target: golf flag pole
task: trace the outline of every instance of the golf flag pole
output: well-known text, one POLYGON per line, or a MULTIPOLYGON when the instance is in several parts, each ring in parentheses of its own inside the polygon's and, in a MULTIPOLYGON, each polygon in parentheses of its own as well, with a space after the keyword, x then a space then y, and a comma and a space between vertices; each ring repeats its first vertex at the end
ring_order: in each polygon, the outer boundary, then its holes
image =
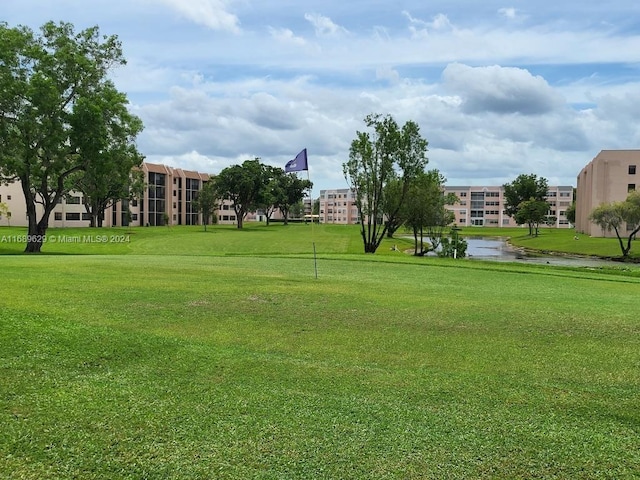
MULTIPOLYGON (((296 155, 294 159, 290 160, 285 166, 285 172, 289 173, 290 172, 306 171, 308 180, 310 183, 310 178, 308 164, 307 150, 305 147, 301 152, 296 155)), ((314 238, 314 228, 313 205, 313 200, 311 195, 311 212, 312 234, 312 240, 314 260, 315 278, 317 279, 318 275, 317 268, 316 250, 314 238)))

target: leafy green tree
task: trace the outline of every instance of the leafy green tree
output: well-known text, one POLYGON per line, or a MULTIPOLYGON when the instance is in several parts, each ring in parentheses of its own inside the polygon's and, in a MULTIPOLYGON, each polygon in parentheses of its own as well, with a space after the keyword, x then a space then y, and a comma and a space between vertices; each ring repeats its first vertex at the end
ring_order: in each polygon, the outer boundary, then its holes
POLYGON ((444 229, 454 221, 454 214, 445 208, 446 204, 453 204, 456 199, 455 195, 443 195, 443 186, 446 180, 437 169, 420 173, 410 187, 405 207, 406 220, 405 225, 411 229, 414 235, 415 255, 423 255, 430 250, 435 250, 439 247, 444 229), (425 250, 424 245, 425 236, 429 239, 430 247, 425 250))
POLYGON ((589 219, 603 229, 603 231, 614 231, 618 240, 621 250, 623 258, 628 258, 632 246, 632 242, 635 238, 636 234, 640 231, 640 191, 634 191, 629 193, 625 201, 602 204, 595 208, 590 214, 589 219), (624 241, 621 231, 626 228, 626 242, 624 241))
POLYGON ((567 219, 571 224, 575 225, 576 215, 576 204, 574 200, 570 206, 569 206, 565 212, 565 215, 567 219))
POLYGON ((514 218, 517 224, 522 225, 527 224, 529 228, 529 235, 533 235, 538 236, 539 224, 547 222, 547 214, 549 210, 549 204, 545 201, 530 199, 531 200, 524 201, 519 205, 514 218))
POLYGON ((394 225, 411 183, 424 168, 428 161, 426 155, 428 142, 420 136, 419 127, 415 122, 407 121, 401 129, 396 121, 389 115, 370 114, 363 121, 373 132, 356 132, 356 139, 351 142, 349 159, 343 166, 343 173, 354 195, 360 218, 360 228, 365 253, 375 253, 386 233, 389 223, 394 225), (400 198, 396 208, 385 213, 384 209, 384 193, 388 183, 397 178, 400 182, 400 198))
MULTIPOLYGON (((516 215, 522 203, 530 200, 539 201, 546 201, 548 189, 548 181, 542 177, 538 178, 536 174, 521 174, 515 180, 510 183, 503 185, 504 191, 505 212, 517 222, 516 215)), ((532 235, 532 229, 530 229, 530 235, 532 235)))
POLYGON ((111 67, 125 63, 119 42, 115 36, 105 37, 100 35, 98 26, 75 33, 72 24, 49 22, 42 26, 38 36, 27 27, 10 28, 4 23, 0 24, 0 134, 0 178, 11 181, 20 180, 25 199, 28 219, 28 240, 25 252, 40 252, 50 215, 58 201, 67 193, 67 178, 74 173, 86 169, 91 158, 82 151, 83 146, 77 144, 78 136, 73 135, 72 119, 85 98, 91 98, 105 85, 107 73, 111 67), (36 203, 42 205, 42 216, 37 218, 36 203))
POLYGON ((143 182, 140 168, 144 157, 136 150, 135 139, 142 129, 142 121, 127 110, 128 101, 125 95, 117 91, 111 82, 106 82, 90 94, 79 99, 70 120, 72 141, 86 161, 84 169, 70 176, 70 188, 83 193, 83 202, 90 219, 90 227, 102 227, 105 210, 121 200, 131 200, 138 188, 136 183, 143 182))
POLYGON ((202 215, 204 230, 207 231, 207 226, 209 223, 213 214, 218 206, 219 202, 215 188, 214 181, 204 181, 201 190, 197 193, 197 197, 193 203, 197 211, 202 215))
MULTIPOLYGON (((293 209, 303 201, 305 192, 312 189, 313 183, 306 179, 300 179, 295 173, 285 173, 279 180, 276 198, 276 205, 283 215, 284 219, 284 224, 287 225, 289 216, 293 209)), ((301 209, 304 211, 304 207, 301 209)))
POLYGON ((266 219, 266 225, 269 226, 272 215, 278 208, 277 204, 279 199, 282 195, 282 185, 284 181, 285 172, 282 168, 265 165, 264 168, 265 176, 264 180, 266 183, 260 196, 259 207, 264 211, 266 219))
POLYGON ((265 188, 267 176, 265 170, 265 165, 261 164, 259 158, 244 161, 242 165, 233 165, 222 170, 218 176, 214 177, 213 182, 217 198, 222 199, 227 199, 231 201, 236 215, 238 229, 242 229, 244 220, 248 212, 254 210, 260 206, 263 199, 263 192, 265 188))

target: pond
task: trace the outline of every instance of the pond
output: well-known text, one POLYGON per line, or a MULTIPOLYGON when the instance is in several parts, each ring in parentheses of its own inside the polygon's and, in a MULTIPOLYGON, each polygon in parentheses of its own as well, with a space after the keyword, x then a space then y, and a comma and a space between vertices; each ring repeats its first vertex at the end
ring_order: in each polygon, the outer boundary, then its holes
POLYGON ((510 262, 517 262, 569 266, 601 267, 606 265, 613 266, 635 268, 640 268, 640 264, 624 264, 619 262, 588 257, 557 255, 543 255, 539 254, 531 255, 522 252, 515 248, 508 245, 506 238, 498 237, 464 237, 468 244, 467 251, 467 257, 472 260, 488 260, 510 262))

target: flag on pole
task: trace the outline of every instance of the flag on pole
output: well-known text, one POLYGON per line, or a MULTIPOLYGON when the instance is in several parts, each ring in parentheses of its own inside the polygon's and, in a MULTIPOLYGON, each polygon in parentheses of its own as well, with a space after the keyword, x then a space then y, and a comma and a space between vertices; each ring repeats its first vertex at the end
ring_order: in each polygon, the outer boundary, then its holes
POLYGON ((296 157, 288 162, 285 166, 285 172, 294 172, 308 170, 307 155, 307 150, 305 147, 300 153, 296 155, 296 157))

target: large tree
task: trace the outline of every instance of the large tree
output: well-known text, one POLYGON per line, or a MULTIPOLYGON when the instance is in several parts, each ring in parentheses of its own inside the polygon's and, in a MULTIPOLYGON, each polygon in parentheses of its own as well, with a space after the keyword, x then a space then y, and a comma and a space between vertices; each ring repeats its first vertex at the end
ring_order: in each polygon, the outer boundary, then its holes
POLYGON ((83 194, 83 202, 90 219, 90 227, 102 227, 105 209, 124 199, 123 207, 144 189, 142 173, 139 169, 144 157, 136 150, 135 139, 142 129, 142 121, 127 110, 128 101, 125 95, 117 91, 111 82, 106 82, 89 95, 79 98, 70 121, 72 142, 86 160, 84 169, 70 177, 70 188, 83 194))
POLYGON ((27 27, 10 28, 4 23, 0 24, 0 134, 0 178, 9 181, 19 180, 25 197, 28 220, 28 240, 25 252, 39 252, 44 241, 50 215, 57 203, 67 191, 67 178, 74 173, 86 169, 91 158, 87 156, 73 135, 71 121, 81 100, 93 96, 105 83, 107 73, 112 66, 125 63, 119 42, 115 36, 105 37, 100 35, 98 26, 75 33, 72 24, 50 22, 42 26, 39 36, 27 27), (42 205, 42 215, 37 219, 37 204, 42 205))
POLYGON ((627 259, 632 246, 632 242, 637 234, 640 230, 640 191, 634 191, 629 193, 625 201, 602 204, 595 208, 590 214, 589 219, 606 231, 614 231, 618 240, 621 250, 623 258, 627 259), (621 234, 623 229, 625 229, 625 235, 621 234), (627 240, 623 241, 623 236, 627 240))
POLYGON ((400 128, 396 121, 389 115, 370 114, 363 121, 373 132, 356 132, 356 139, 352 141, 348 162, 343 165, 343 173, 354 195, 360 218, 360 228, 365 253, 375 253, 385 235, 389 223, 393 224, 401 208, 411 183, 424 168, 428 161, 426 155, 428 142, 421 137, 418 124, 410 120, 400 128), (388 183, 398 178, 400 182, 400 197, 396 208, 385 213, 384 209, 384 193, 388 183))
POLYGON ((310 191, 314 184, 307 179, 301 179, 294 173, 285 173, 279 180, 280 182, 277 189, 276 201, 276 205, 283 215, 285 225, 288 223, 289 215, 294 207, 302 202, 306 191, 310 191))
POLYGON ((215 190, 218 198, 231 200, 236 215, 237 228, 242 230, 244 219, 249 211, 253 210, 261 205, 263 192, 267 184, 265 166, 261 163, 259 158, 244 161, 242 165, 233 165, 222 170, 218 176, 214 177, 213 181, 215 190))
POLYGON ((515 219, 516 215, 522 203, 531 200, 545 202, 548 190, 548 180, 542 177, 538 178, 536 174, 521 174, 516 179, 509 183, 503 185, 504 191, 504 201, 506 214, 515 219))

